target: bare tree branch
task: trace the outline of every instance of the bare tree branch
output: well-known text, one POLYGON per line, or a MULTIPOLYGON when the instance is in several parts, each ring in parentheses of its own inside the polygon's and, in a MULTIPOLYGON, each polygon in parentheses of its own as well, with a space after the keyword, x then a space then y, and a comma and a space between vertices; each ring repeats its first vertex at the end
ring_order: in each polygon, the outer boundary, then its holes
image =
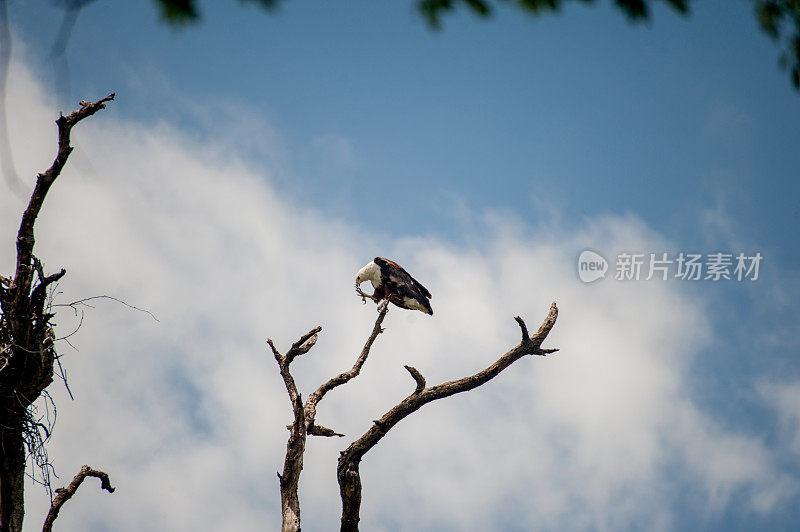
POLYGON ((520 327, 522 336, 522 343, 528 342, 530 339, 526 324, 524 322, 521 317, 517 316, 514 319, 517 321, 520 327))
POLYGON ((344 434, 338 433, 333 430, 317 424, 312 424, 307 431, 307 434, 311 435, 329 437, 336 436, 340 437, 344 437, 344 434))
POLYGON ((267 341, 279 366, 280 372, 285 384, 292 405, 294 421, 289 428, 290 432, 283 470, 283 474, 278 474, 282 498, 283 531, 290 531, 299 530, 300 517, 299 500, 297 493, 300 474, 302 470, 306 436, 306 424, 302 399, 295 382, 290 372, 290 365, 294 358, 308 352, 316 343, 321 327, 316 327, 304 335, 296 342, 292 346, 285 356, 281 355, 270 338, 267 341))
POLYGON ((48 191, 59 175, 73 149, 70 145, 70 136, 72 128, 80 121, 94 114, 105 107, 105 103, 114 99, 116 94, 112 93, 96 102, 80 102, 81 108, 71 113, 66 117, 62 115, 56 120, 59 134, 59 148, 55 159, 50 168, 37 176, 37 182, 29 202, 28 206, 23 215, 17 238, 17 254, 16 271, 11 289, 15 296, 14 306, 19 310, 28 296, 30 288, 32 275, 32 251, 35 243, 34 232, 34 225, 48 191))
POLYGON ((76 492, 87 476, 99 478, 101 482, 101 488, 112 494, 115 490, 110 483, 109 477, 105 472, 93 469, 85 464, 66 488, 60 488, 56 490, 56 496, 51 503, 51 507, 46 517, 43 528, 43 532, 51 532, 53 524, 58 515, 61 508, 76 492))
POLYGON ((45 315, 44 310, 48 286, 58 281, 67 273, 63 268, 58 272, 49 276, 44 275, 43 267, 40 260, 35 257, 32 257, 34 268, 37 273, 39 282, 33 289, 30 299, 31 303, 31 309, 34 316, 43 318, 35 325, 41 328, 45 327, 48 319, 53 315, 45 315))
POLYGON ((415 368, 404 364, 404 368, 409 372, 416 383, 416 387, 412 395, 417 395, 425 389, 426 383, 425 379, 419 371, 415 368))
POLYGON ((320 326, 303 335, 297 342, 295 342, 287 353, 285 358, 285 362, 287 366, 297 357, 306 353, 315 345, 318 339, 318 334, 322 329, 320 326))
POLYGON ((302 470, 306 439, 308 435, 328 437, 344 435, 326 427, 315 424, 316 407, 327 392, 350 381, 357 376, 367 359, 374 341, 383 330, 382 323, 388 311, 388 301, 378 306, 379 313, 372 331, 355 363, 351 369, 336 376, 325 382, 311 394, 304 405, 299 391, 290 371, 290 364, 296 357, 306 353, 315 345, 322 328, 318 326, 302 336, 290 349, 285 356, 278 351, 271 339, 266 340, 277 362, 291 402, 293 411, 293 423, 287 426, 290 432, 285 459, 283 473, 278 475, 281 490, 282 510, 282 532, 300 532, 300 511, 298 494, 299 478, 302 470))
POLYGON ((0 345, 4 350, 0 363, 0 454, 0 532, 17 532, 21 531, 24 515, 24 503, 25 445, 39 467, 49 467, 45 459, 44 466, 36 459, 35 449, 39 449, 38 424, 31 421, 30 408, 53 381, 56 356, 54 344, 55 336, 48 322, 51 317, 47 300, 47 289, 65 275, 65 270, 47 276, 40 261, 34 257, 34 225, 48 191, 61 172, 71 153, 70 138, 71 129, 79 122, 104 108, 106 103, 114 98, 114 93, 95 102, 80 102, 81 108, 66 116, 60 116, 56 121, 58 129, 58 152, 50 168, 37 176, 37 182, 21 220, 16 243, 17 253, 14 278, 0 281, 0 345), (5 352, 6 346, 11 346, 10 353, 5 352), (36 274, 39 281, 34 285, 36 274))
POLYGON ((300 474, 302 470, 306 436, 306 426, 302 399, 289 369, 292 360, 301 353, 304 345, 310 341, 312 346, 316 342, 317 334, 321 331, 321 327, 317 327, 305 335, 292 346, 286 356, 282 356, 269 338, 267 341, 277 362, 292 405, 294 421, 290 428, 290 435, 288 440, 283 472, 278 474, 281 492, 282 506, 282 532, 289 532, 300 531, 300 516, 299 499, 297 494, 300 474))
POLYGON ((526 355, 544 355, 557 351, 553 349, 541 349, 541 345, 556 322, 558 312, 557 305, 553 303, 547 316, 534 337, 530 339, 524 322, 520 317, 515 318, 520 326, 522 337, 520 344, 507 352, 489 367, 473 375, 431 387, 425 387, 425 380, 416 369, 405 366, 417 383, 415 391, 390 410, 374 423, 367 432, 354 442, 340 455, 337 472, 343 508, 342 513, 341 528, 342 532, 358 531, 359 514, 361 499, 361 483, 359 465, 364 455, 380 441, 393 426, 428 403, 435 400, 471 390, 486 383, 516 361, 526 355))
POLYGON ((357 376, 369 356, 370 350, 378 335, 383 332, 382 324, 388 311, 388 299, 379 304, 378 309, 379 313, 371 333, 366 342, 359 356, 353 366, 350 370, 339 374, 323 384, 308 397, 304 407, 307 426, 314 426, 317 405, 325 395, 331 390, 348 382, 357 376))
POLYGON ((75 310, 78 305, 84 305, 90 308, 95 308, 92 306, 87 304, 87 302, 99 299, 107 299, 121 304, 131 309, 148 314, 157 322, 161 322, 154 314, 148 310, 140 308, 130 304, 125 301, 115 297, 107 295, 100 295, 83 298, 69 303, 59 304, 53 304, 52 307, 69 307, 75 310))

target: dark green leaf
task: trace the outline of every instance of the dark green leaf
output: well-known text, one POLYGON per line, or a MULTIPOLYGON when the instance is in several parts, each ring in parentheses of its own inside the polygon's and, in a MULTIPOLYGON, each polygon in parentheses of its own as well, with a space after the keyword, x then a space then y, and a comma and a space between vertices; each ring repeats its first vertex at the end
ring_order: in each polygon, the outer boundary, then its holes
POLYGON ((279 0, 237 0, 243 4, 255 4, 263 9, 268 11, 272 10, 279 4, 279 0))
POLYGON ((616 3, 629 18, 634 20, 639 19, 646 19, 648 16, 648 10, 647 6, 643 0, 615 0, 616 3))
POLYGON ((170 24, 178 26, 197 21, 199 16, 194 0, 155 0, 159 8, 161 17, 170 24))

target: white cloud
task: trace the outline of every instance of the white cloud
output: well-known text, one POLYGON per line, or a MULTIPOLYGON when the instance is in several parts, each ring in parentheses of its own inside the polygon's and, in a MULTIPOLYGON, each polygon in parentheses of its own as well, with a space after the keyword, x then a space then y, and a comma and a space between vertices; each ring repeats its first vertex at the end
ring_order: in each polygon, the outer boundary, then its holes
MULTIPOLYGON (((522 360, 492 382, 468 394, 433 403, 397 427, 362 462, 364 530, 490 530, 504 527, 558 529, 669 528, 675 518, 672 494, 690 482, 712 520, 726 510, 735 494, 745 493, 745 509, 769 513, 796 494, 796 481, 778 470, 773 456, 759 439, 721 426, 693 404, 685 385, 694 358, 711 337, 703 301, 682 292, 676 284, 659 282, 580 284, 574 269, 578 251, 588 246, 603 250, 650 249, 661 239, 635 218, 611 216, 588 221, 583 230, 569 232, 550 226, 542 233, 520 221, 493 213, 480 222, 487 235, 460 247, 430 235, 381 242, 366 229, 344 224, 275 191, 268 170, 250 164, 228 144, 198 140, 167 124, 151 125, 115 118, 122 98, 74 131, 75 157, 51 192, 37 227, 37 252, 49 269, 67 267, 61 301, 107 293, 154 312, 161 322, 109 302, 98 302, 73 340, 80 352, 61 346, 76 401, 70 402, 55 384, 60 416, 50 451, 64 482, 85 462, 108 471, 118 489, 112 496, 86 485, 58 518, 63 529, 168 530, 250 530, 270 528, 280 520, 276 472, 282 466, 290 404, 264 339, 269 335, 281 349, 318 323, 325 328, 315 349, 294 363, 294 373, 305 394, 331 375, 350 366, 373 322, 374 305, 362 305, 352 292, 353 274, 377 252, 397 257, 433 291, 434 318, 394 309, 359 379, 329 394, 320 407, 319 421, 349 437, 309 441, 301 489, 304 529, 321 530, 337 527, 339 507, 334 465, 339 451, 414 387, 401 365, 413 364, 432 384, 480 370, 517 342, 516 313, 535 329, 554 299, 562 312, 547 344, 562 349, 553 357, 522 360)), ((31 176, 48 165, 55 150, 53 116, 40 86, 17 64, 11 86, 11 120, 20 174, 31 176)), ((0 199, 0 268, 10 270, 15 229, 23 204, 5 194, 0 199)), ((41 522, 47 502, 41 491, 29 490, 28 526, 41 522)), ((58 325, 68 332, 73 320, 59 314, 58 325)))
POLYGON ((791 452, 800 457, 800 380, 791 382, 776 382, 762 381, 759 385, 759 390, 763 396, 774 409, 779 417, 781 433, 791 452))

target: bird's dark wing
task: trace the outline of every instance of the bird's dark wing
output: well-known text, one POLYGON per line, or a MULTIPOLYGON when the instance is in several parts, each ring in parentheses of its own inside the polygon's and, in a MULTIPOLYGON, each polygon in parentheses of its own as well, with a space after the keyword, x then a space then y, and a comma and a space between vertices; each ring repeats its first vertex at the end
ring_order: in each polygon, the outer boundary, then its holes
POLYGON ((390 260, 381 257, 377 257, 373 260, 381 269, 383 275, 399 286, 407 286, 412 287, 428 299, 432 298, 430 292, 420 283, 409 274, 406 270, 396 263, 390 260))

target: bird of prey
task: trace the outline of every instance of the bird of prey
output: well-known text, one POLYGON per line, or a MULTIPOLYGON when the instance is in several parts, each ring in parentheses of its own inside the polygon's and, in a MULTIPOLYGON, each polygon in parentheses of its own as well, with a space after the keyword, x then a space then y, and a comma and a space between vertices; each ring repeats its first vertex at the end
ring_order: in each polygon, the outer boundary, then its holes
POLYGON ((377 257, 358 271, 356 279, 356 286, 358 294, 373 299, 376 303, 384 299, 399 307, 411 310, 417 310, 430 315, 434 314, 429 301, 432 296, 428 290, 395 262, 381 257, 377 257), (360 291, 360 285, 366 281, 370 281, 375 289, 372 297, 360 291))

